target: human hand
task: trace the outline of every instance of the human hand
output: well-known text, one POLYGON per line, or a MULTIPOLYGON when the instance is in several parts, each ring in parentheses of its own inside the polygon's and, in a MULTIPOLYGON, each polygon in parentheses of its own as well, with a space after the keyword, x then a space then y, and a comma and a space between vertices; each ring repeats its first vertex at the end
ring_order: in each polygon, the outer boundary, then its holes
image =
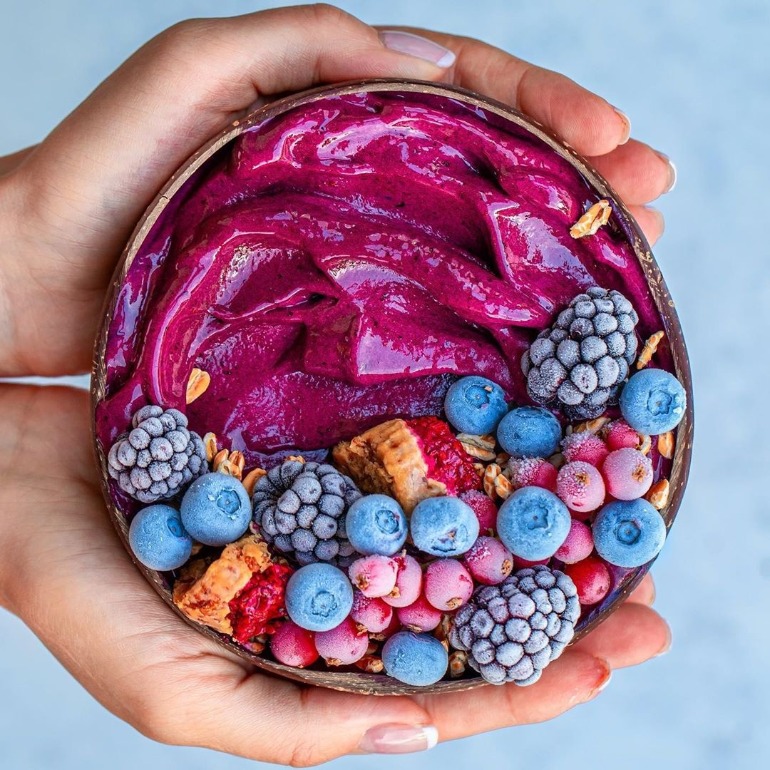
MULTIPOLYGON (((4 375, 70 373, 86 369, 105 291, 121 248, 141 212, 175 168, 212 134, 246 111, 256 98, 330 81, 386 76, 451 81, 516 104, 563 135, 578 151, 599 156, 611 183, 634 205, 655 197, 668 184, 667 167, 647 147, 623 142, 627 125, 607 103, 557 75, 530 66, 482 43, 425 32, 459 52, 449 69, 384 48, 375 30, 337 10, 322 6, 279 10, 233 19, 185 23, 151 41, 37 147, 0 161, 0 323, 5 331, 0 349, 0 370, 4 375)), ((593 696, 613 668, 642 662, 662 649, 668 640, 666 625, 650 608, 651 582, 586 639, 570 648, 532 688, 483 687, 471 692, 433 696, 375 698, 304 687, 256 673, 249 666, 178 621, 133 566, 107 520, 90 451, 89 408, 85 393, 7 385, 0 387, 0 412, 4 415, 6 439, 1 448, 0 601, 31 627, 81 683, 109 709, 150 736, 164 742, 205 746, 266 761, 306 765, 356 751, 365 733, 364 749, 387 749, 379 725, 434 726, 440 740, 551 717, 593 696)), ((435 732, 418 729, 402 749, 426 748, 435 732)), ((657 219, 636 212, 652 240, 660 233, 657 219)), ((383 34, 389 45, 417 44, 415 39, 383 34)), ((434 46, 433 58, 449 64, 452 56, 434 46)))

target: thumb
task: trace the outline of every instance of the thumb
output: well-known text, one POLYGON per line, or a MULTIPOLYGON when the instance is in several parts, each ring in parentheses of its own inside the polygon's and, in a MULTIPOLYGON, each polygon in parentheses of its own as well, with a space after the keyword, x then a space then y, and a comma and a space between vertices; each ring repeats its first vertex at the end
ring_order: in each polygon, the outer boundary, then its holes
POLYGON ((276 9, 234 18, 191 20, 176 25, 149 42, 112 75, 41 144, 24 165, 24 176, 32 181, 31 198, 58 243, 72 244, 81 256, 104 254, 120 247, 145 207, 172 173, 198 147, 262 96, 298 90, 320 83, 375 77, 394 77, 437 80, 454 61, 454 55, 437 43, 403 32, 382 33, 337 8, 324 4, 276 9), (71 230, 74 222, 79 233, 89 233, 85 243, 71 230))

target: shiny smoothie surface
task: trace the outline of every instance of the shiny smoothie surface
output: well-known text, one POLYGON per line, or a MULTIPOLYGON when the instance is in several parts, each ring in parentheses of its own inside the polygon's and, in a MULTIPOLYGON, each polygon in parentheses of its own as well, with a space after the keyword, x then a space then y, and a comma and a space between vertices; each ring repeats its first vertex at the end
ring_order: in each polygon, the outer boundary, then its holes
POLYGON ((295 451, 319 460, 331 446, 389 418, 440 414, 445 390, 458 375, 479 374, 498 382, 516 403, 529 403, 520 366, 521 353, 572 297, 593 284, 622 291, 640 315, 641 338, 663 327, 628 236, 612 221, 595 235, 574 241, 568 228, 600 197, 572 165, 544 142, 513 123, 452 98, 395 91, 324 97, 254 125, 207 161, 170 201, 142 244, 119 290, 108 336, 106 397, 96 408, 97 437, 105 449, 128 427, 132 412, 149 402, 186 412, 193 430, 216 433, 221 446, 244 451, 248 466, 270 466, 295 451), (186 383, 194 366, 211 374, 211 385, 199 399, 185 406, 186 383))

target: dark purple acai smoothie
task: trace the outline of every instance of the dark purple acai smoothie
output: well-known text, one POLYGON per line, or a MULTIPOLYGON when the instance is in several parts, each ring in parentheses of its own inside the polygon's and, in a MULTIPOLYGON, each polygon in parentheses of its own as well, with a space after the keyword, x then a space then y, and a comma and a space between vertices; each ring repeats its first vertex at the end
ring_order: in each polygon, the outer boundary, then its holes
POLYGON ((517 403, 528 403, 520 367, 521 353, 572 297, 592 284, 621 290, 640 313, 640 339, 663 327, 628 237, 613 222, 592 236, 574 241, 568 229, 599 196, 567 161, 524 129, 452 98, 401 92, 375 92, 323 98, 259 123, 221 150, 197 171, 168 205, 139 250, 120 289, 108 338, 106 399, 97 406, 97 436, 105 450, 128 426, 132 412, 148 402, 186 411, 193 431, 216 433, 222 447, 244 451, 248 468, 293 452, 320 458, 329 447, 391 417, 439 414, 446 389, 457 375, 478 373, 500 383, 517 403), (210 388, 192 404, 185 406, 186 383, 194 366, 211 374, 210 388))

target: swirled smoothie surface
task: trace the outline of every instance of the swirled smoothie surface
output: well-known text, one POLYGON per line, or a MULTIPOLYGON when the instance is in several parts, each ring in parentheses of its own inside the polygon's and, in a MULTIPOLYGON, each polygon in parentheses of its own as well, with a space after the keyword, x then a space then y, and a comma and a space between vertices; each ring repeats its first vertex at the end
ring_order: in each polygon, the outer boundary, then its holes
POLYGON ((477 373, 501 383, 510 397, 528 403, 519 363, 522 351, 572 296, 594 284, 621 290, 638 308, 640 336, 662 328, 643 275, 626 235, 612 224, 584 240, 572 240, 568 229, 598 196, 568 162, 527 131, 454 99, 410 93, 382 92, 323 98, 258 124, 225 147, 196 172, 169 204, 142 245, 119 292, 107 343, 107 398, 97 406, 97 435, 105 448, 127 428, 132 411, 148 402, 183 410, 198 433, 214 432, 225 446, 245 452, 248 467, 297 450, 309 457, 386 419, 440 413, 444 392, 456 376, 477 373), (211 385, 199 399, 185 407, 186 382, 194 366, 211 373, 211 385))

